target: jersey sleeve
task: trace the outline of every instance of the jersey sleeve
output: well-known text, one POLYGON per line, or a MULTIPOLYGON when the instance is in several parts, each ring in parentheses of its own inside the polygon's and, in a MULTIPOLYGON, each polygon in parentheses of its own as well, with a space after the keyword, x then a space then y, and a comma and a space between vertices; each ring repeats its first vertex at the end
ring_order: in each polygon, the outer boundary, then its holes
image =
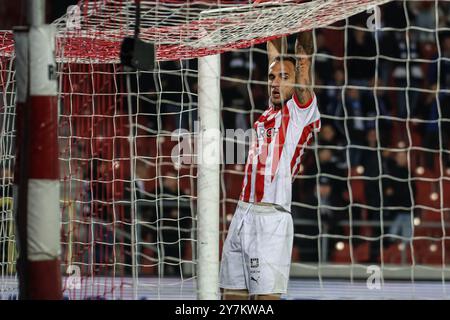
POLYGON ((289 111, 291 115, 292 119, 297 127, 312 127, 314 131, 319 132, 321 127, 320 120, 320 113, 318 108, 316 95, 314 94, 310 101, 305 104, 301 104, 298 99, 296 93, 294 93, 292 99, 288 103, 289 111))

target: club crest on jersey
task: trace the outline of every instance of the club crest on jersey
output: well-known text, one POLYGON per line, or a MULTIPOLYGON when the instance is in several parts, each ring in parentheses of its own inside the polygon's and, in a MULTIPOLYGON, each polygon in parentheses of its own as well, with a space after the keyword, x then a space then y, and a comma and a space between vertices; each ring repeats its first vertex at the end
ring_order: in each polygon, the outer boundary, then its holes
POLYGON ((262 127, 262 128, 259 129, 259 133, 258 135, 260 138, 265 137, 270 138, 274 136, 278 131, 278 128, 272 127, 266 129, 262 127))
POLYGON ((253 268, 258 268, 259 266, 259 259, 257 258, 251 258, 250 261, 250 267, 253 268))

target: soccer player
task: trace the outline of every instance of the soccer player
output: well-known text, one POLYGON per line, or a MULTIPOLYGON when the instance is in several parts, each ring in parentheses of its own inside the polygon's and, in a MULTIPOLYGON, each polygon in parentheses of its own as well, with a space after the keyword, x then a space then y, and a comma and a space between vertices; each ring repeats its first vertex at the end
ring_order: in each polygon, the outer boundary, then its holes
POLYGON ((233 217, 223 249, 220 271, 220 283, 224 299, 247 299, 251 296, 257 299, 279 299, 282 294, 287 292, 293 242, 293 222, 290 214, 292 193, 292 182, 300 167, 300 162, 306 146, 311 140, 314 131, 320 131, 320 116, 315 95, 311 88, 311 56, 313 52, 312 31, 298 33, 295 46, 295 57, 286 56, 287 41, 285 37, 268 42, 267 47, 269 63, 268 74, 269 106, 254 124, 257 138, 253 142, 248 155, 240 200, 233 217))

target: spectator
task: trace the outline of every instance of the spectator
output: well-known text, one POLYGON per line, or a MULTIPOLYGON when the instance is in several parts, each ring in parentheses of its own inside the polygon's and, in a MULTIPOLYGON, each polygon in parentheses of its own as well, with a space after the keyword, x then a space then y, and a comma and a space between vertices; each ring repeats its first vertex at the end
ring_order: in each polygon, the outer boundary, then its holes
POLYGON ((230 76, 232 79, 223 81, 222 84, 223 114, 223 121, 225 129, 243 129, 244 131, 248 129, 250 123, 248 117, 251 107, 248 90, 246 82, 247 80, 244 69, 239 70, 235 69, 230 76))
POLYGON ((112 207, 110 195, 108 188, 111 182, 111 178, 108 169, 107 161, 98 160, 93 158, 85 174, 85 195, 87 204, 84 209, 84 213, 86 217, 92 219, 93 229, 93 239, 90 239, 90 233, 85 234, 87 235, 86 243, 94 243, 94 247, 90 248, 93 252, 94 259, 93 264, 94 271, 97 275, 103 270, 107 270, 107 265, 113 262, 113 244, 114 246, 113 232, 110 227, 113 222, 112 207))
MULTIPOLYGON (((387 208, 388 218, 393 222, 389 230, 389 234, 403 237, 404 242, 411 238, 412 234, 412 220, 415 190, 414 184, 410 179, 410 173, 408 169, 408 162, 407 153, 404 151, 400 151, 395 154, 395 162, 390 164, 388 168, 388 177, 383 179, 383 187, 385 191, 384 196, 384 202, 388 209, 387 208)), ((395 242, 395 238, 390 240, 395 242)))
POLYGON ((178 178, 176 172, 169 172, 164 175, 162 191, 159 198, 158 233, 158 244, 160 247, 159 254, 163 256, 158 257, 163 263, 165 275, 174 276, 182 276, 183 257, 187 244, 191 238, 191 232, 192 218, 190 214, 190 207, 188 206, 187 195, 179 189, 178 178))
POLYGON ((417 34, 412 32, 408 33, 401 31, 388 32, 383 38, 381 54, 398 60, 390 63, 388 69, 392 71, 392 75, 394 84, 397 88, 397 115, 402 118, 411 117, 415 117, 419 100, 419 93, 416 89, 421 87, 424 79, 424 75, 420 64, 414 60, 420 59, 419 46, 417 42, 417 34))
POLYGON ((255 61, 250 60, 250 53, 245 50, 235 50, 225 53, 223 56, 223 65, 228 67, 224 71, 224 76, 230 76, 237 72, 242 72, 248 76, 255 68, 255 61))
POLYGON ((343 69, 339 68, 333 71, 333 79, 328 82, 327 95, 327 101, 326 99, 327 104, 322 106, 321 112, 325 115, 331 115, 335 116, 342 108, 342 88, 345 83, 345 74, 343 69))
MULTIPOLYGON (((321 249, 321 262, 327 262, 332 254, 330 248, 334 248, 336 241, 335 235, 343 235, 344 230, 341 223, 348 220, 348 215, 345 214, 346 210, 343 204, 342 195, 338 190, 334 190, 329 177, 320 176, 318 187, 314 187, 314 191, 305 201, 306 206, 299 211, 299 215, 305 222, 301 225, 297 225, 295 232, 297 234, 316 237, 319 235, 318 223, 319 219, 316 215, 320 213, 320 220, 322 223, 320 243, 321 249)), ((301 261, 316 262, 318 261, 317 239, 312 240, 302 237, 296 237, 295 243, 299 247, 300 253, 301 261)))
POLYGON ((418 41, 420 44, 433 43, 435 42, 436 14, 435 2, 425 1, 421 2, 410 2, 409 6, 414 17, 413 25, 417 27, 426 30, 415 31, 418 32, 418 41))
MULTIPOLYGON (((438 151, 441 147, 440 143, 442 143, 442 148, 446 149, 449 147, 450 133, 450 93, 447 92, 450 90, 450 33, 444 33, 441 38, 442 42, 441 47, 441 57, 436 55, 432 60, 437 61, 440 57, 440 69, 438 73, 438 62, 431 65, 428 75, 428 82, 435 93, 439 89, 436 96, 434 92, 429 94, 426 104, 430 110, 428 120, 433 121, 426 124, 425 135, 425 145, 430 148, 438 151), (441 140, 439 137, 439 121, 441 125, 441 140)), ((426 159, 426 165, 430 168, 434 168, 434 153, 428 152, 426 159)), ((450 166, 450 161, 447 159, 447 165, 450 166)))
POLYGON ((407 27, 407 16, 409 16, 409 11, 405 10, 403 2, 399 1, 392 1, 381 6, 381 14, 382 24, 384 28, 393 28, 388 30, 382 29, 376 32, 378 32, 380 36, 379 49, 379 61, 380 71, 379 69, 380 76, 384 83, 389 84, 390 79, 394 65, 393 61, 391 60, 394 56, 394 52, 395 40, 394 33, 399 32, 398 29, 403 29, 407 27))
POLYGON ((316 49, 317 47, 316 53, 313 58, 314 58, 314 73, 315 77, 319 77, 322 81, 326 83, 330 82, 333 78, 333 74, 332 70, 334 70, 332 57, 333 53, 327 48, 326 44, 327 42, 324 34, 320 31, 316 31, 316 49))
MULTIPOLYGON (((157 88, 160 93, 157 100, 161 102, 161 106, 157 106, 157 114, 164 119, 163 123, 164 129, 169 131, 182 128, 187 129, 192 129, 192 121, 197 118, 195 104, 196 106, 195 94, 188 94, 186 88, 192 86, 192 81, 188 75, 184 73, 185 64, 191 63, 191 60, 182 62, 172 61, 164 61, 161 65, 160 79, 157 88)), ((188 68, 196 68, 195 63, 193 67, 188 68)))
POLYGON ((344 138, 337 132, 335 128, 331 123, 324 121, 321 131, 319 135, 318 145, 322 147, 323 146, 333 147, 332 153, 333 161, 336 165, 338 167, 342 168, 346 166, 344 153, 345 145, 344 138))
MULTIPOLYGON (((374 222, 374 226, 371 230, 371 237, 378 237, 384 234, 384 230, 381 230, 381 218, 380 213, 382 190, 380 187, 381 183, 382 165, 383 159, 378 148, 379 148, 379 143, 377 138, 376 129, 370 129, 367 133, 367 146, 372 149, 364 149, 362 152, 362 159, 361 163, 364 169, 363 175, 368 178, 364 180, 364 191, 367 207, 367 220, 370 222, 374 222)), ((379 241, 371 241, 370 250, 370 261, 376 262, 379 254, 379 241)))
POLYGON ((372 207, 376 208, 380 208, 380 198, 381 192, 379 186, 379 180, 381 176, 381 158, 380 158, 378 142, 376 131, 375 129, 369 129, 366 135, 367 139, 367 147, 371 148, 362 150, 362 159, 361 163, 363 167, 363 173, 365 177, 374 178, 372 179, 365 180, 365 191, 367 204, 372 207))
POLYGON ((367 116, 376 120, 371 120, 367 122, 367 129, 376 129, 378 124, 378 131, 380 146, 388 147, 390 142, 392 129, 392 120, 387 118, 392 115, 392 106, 391 101, 388 96, 385 90, 379 88, 385 86, 384 82, 379 78, 376 86, 374 82, 369 85, 376 87, 375 95, 372 94, 368 95, 365 105, 367 110, 365 112, 367 116))
MULTIPOLYGON (((249 88, 247 81, 258 75, 259 68, 255 68, 257 63, 261 63, 259 55, 255 55, 255 57, 245 50, 234 50, 223 55, 223 65, 226 66, 223 70, 223 76, 232 79, 223 80, 221 84, 223 104, 224 108, 231 108, 234 110, 224 110, 223 114, 224 120, 224 125, 226 129, 239 129, 247 130, 250 126, 250 122, 248 118, 251 108, 249 93, 249 88)), ((264 56, 263 63, 266 64, 267 60, 264 56)), ((263 73, 262 78, 267 76, 263 73)), ((263 104, 267 103, 266 99, 263 104)))
MULTIPOLYGON (((317 75, 314 79, 314 91, 319 104, 324 107, 328 106, 329 104, 328 93, 325 87, 324 86, 328 84, 322 80, 323 79, 318 76, 317 75)), ((325 116, 329 115, 328 110, 327 111, 325 107, 324 109, 321 114, 325 116)))
POLYGON ((347 172, 346 167, 342 167, 343 163, 338 163, 339 159, 336 155, 336 150, 329 148, 321 148, 318 153, 319 157, 319 169, 316 174, 323 174, 327 176, 331 185, 338 190, 342 190, 346 187, 346 183, 343 179, 347 176, 347 172))
POLYGON ((148 177, 148 166, 144 161, 138 160, 135 164, 135 171, 134 190, 131 189, 131 182, 125 186, 123 199, 127 202, 125 206, 124 215, 124 243, 128 244, 125 254, 125 262, 127 274, 131 274, 131 268, 127 268, 133 264, 132 250, 132 246, 135 242, 135 248, 134 246, 136 260, 138 263, 141 259, 142 245, 143 239, 147 239, 147 246, 151 242, 155 241, 156 237, 155 214, 155 197, 146 191, 145 181, 148 177), (133 226, 134 227, 135 239, 131 239, 133 226), (135 217, 132 216, 132 208, 135 208, 135 217), (133 203, 131 203, 132 195, 133 191, 133 203))
POLYGON ((446 1, 439 1, 438 4, 438 9, 439 15, 438 24, 439 28, 448 28, 450 25, 450 2, 446 1))
POLYGON ((342 195, 338 190, 334 189, 329 178, 325 177, 321 177, 319 180, 319 193, 318 200, 320 197, 320 211, 322 223, 322 233, 326 235, 331 235, 328 237, 323 237, 322 246, 322 261, 329 261, 331 254, 331 249, 335 247, 336 242, 340 240, 332 236, 344 236, 344 229, 343 224, 348 223, 349 221, 348 211, 345 209, 344 202, 342 195))
POLYGON ((384 20, 385 27, 398 29, 407 28, 407 17, 412 16, 408 6, 405 11, 404 1, 392 1, 382 6, 381 5, 382 12, 381 16, 384 20))
POLYGON ((361 146, 365 146, 365 135, 366 125, 364 121, 364 104, 359 90, 350 87, 346 92, 345 101, 345 105, 346 113, 342 112, 341 116, 345 116, 346 118, 344 125, 348 126, 346 131, 344 127, 344 132, 348 131, 348 139, 350 158, 350 166, 354 167, 359 165, 361 161, 361 146))
POLYGON ((337 190, 341 190, 345 189, 346 185, 347 170, 345 156, 345 147, 343 142, 337 138, 337 132, 331 124, 324 124, 318 137, 318 161, 313 160, 311 164, 308 165, 305 157, 305 169, 301 179, 304 185, 298 187, 301 189, 304 188, 308 190, 313 190, 316 186, 316 178, 318 174, 325 174, 328 178, 332 187, 337 190))
MULTIPOLYGON (((158 105, 158 98, 154 75, 153 73, 144 72, 140 72, 135 75, 130 75, 130 89, 124 88, 125 92, 129 92, 131 94, 122 100, 126 103, 124 110, 127 115, 129 99, 131 100, 131 113, 135 116, 137 121, 143 122, 147 128, 156 132, 158 129, 158 117, 160 113, 165 113, 164 109, 159 108, 165 104, 158 105), (139 91, 139 100, 137 95, 139 91)), ((117 75, 122 78, 118 80, 125 84, 127 83, 127 75, 123 74, 117 75)), ((166 84, 162 80, 161 84, 166 84)), ((164 79, 163 75, 162 79, 164 79)))
POLYGON ((375 58, 377 54, 373 34, 360 29, 363 26, 355 26, 359 29, 352 29, 349 37, 347 51, 347 65, 349 84, 359 86, 368 87, 370 80, 375 76, 375 58))

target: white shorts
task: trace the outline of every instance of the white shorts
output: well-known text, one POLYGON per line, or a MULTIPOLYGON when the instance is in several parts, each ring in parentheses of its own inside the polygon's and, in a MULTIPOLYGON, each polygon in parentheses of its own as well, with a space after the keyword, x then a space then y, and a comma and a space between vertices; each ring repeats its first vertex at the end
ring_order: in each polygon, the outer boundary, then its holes
POLYGON ((247 289, 250 295, 275 294, 282 294, 287 292, 293 242, 293 224, 291 214, 285 211, 281 211, 273 206, 266 206, 239 202, 234 215, 223 247, 220 271, 220 287, 226 289, 233 289, 238 290, 247 289))

